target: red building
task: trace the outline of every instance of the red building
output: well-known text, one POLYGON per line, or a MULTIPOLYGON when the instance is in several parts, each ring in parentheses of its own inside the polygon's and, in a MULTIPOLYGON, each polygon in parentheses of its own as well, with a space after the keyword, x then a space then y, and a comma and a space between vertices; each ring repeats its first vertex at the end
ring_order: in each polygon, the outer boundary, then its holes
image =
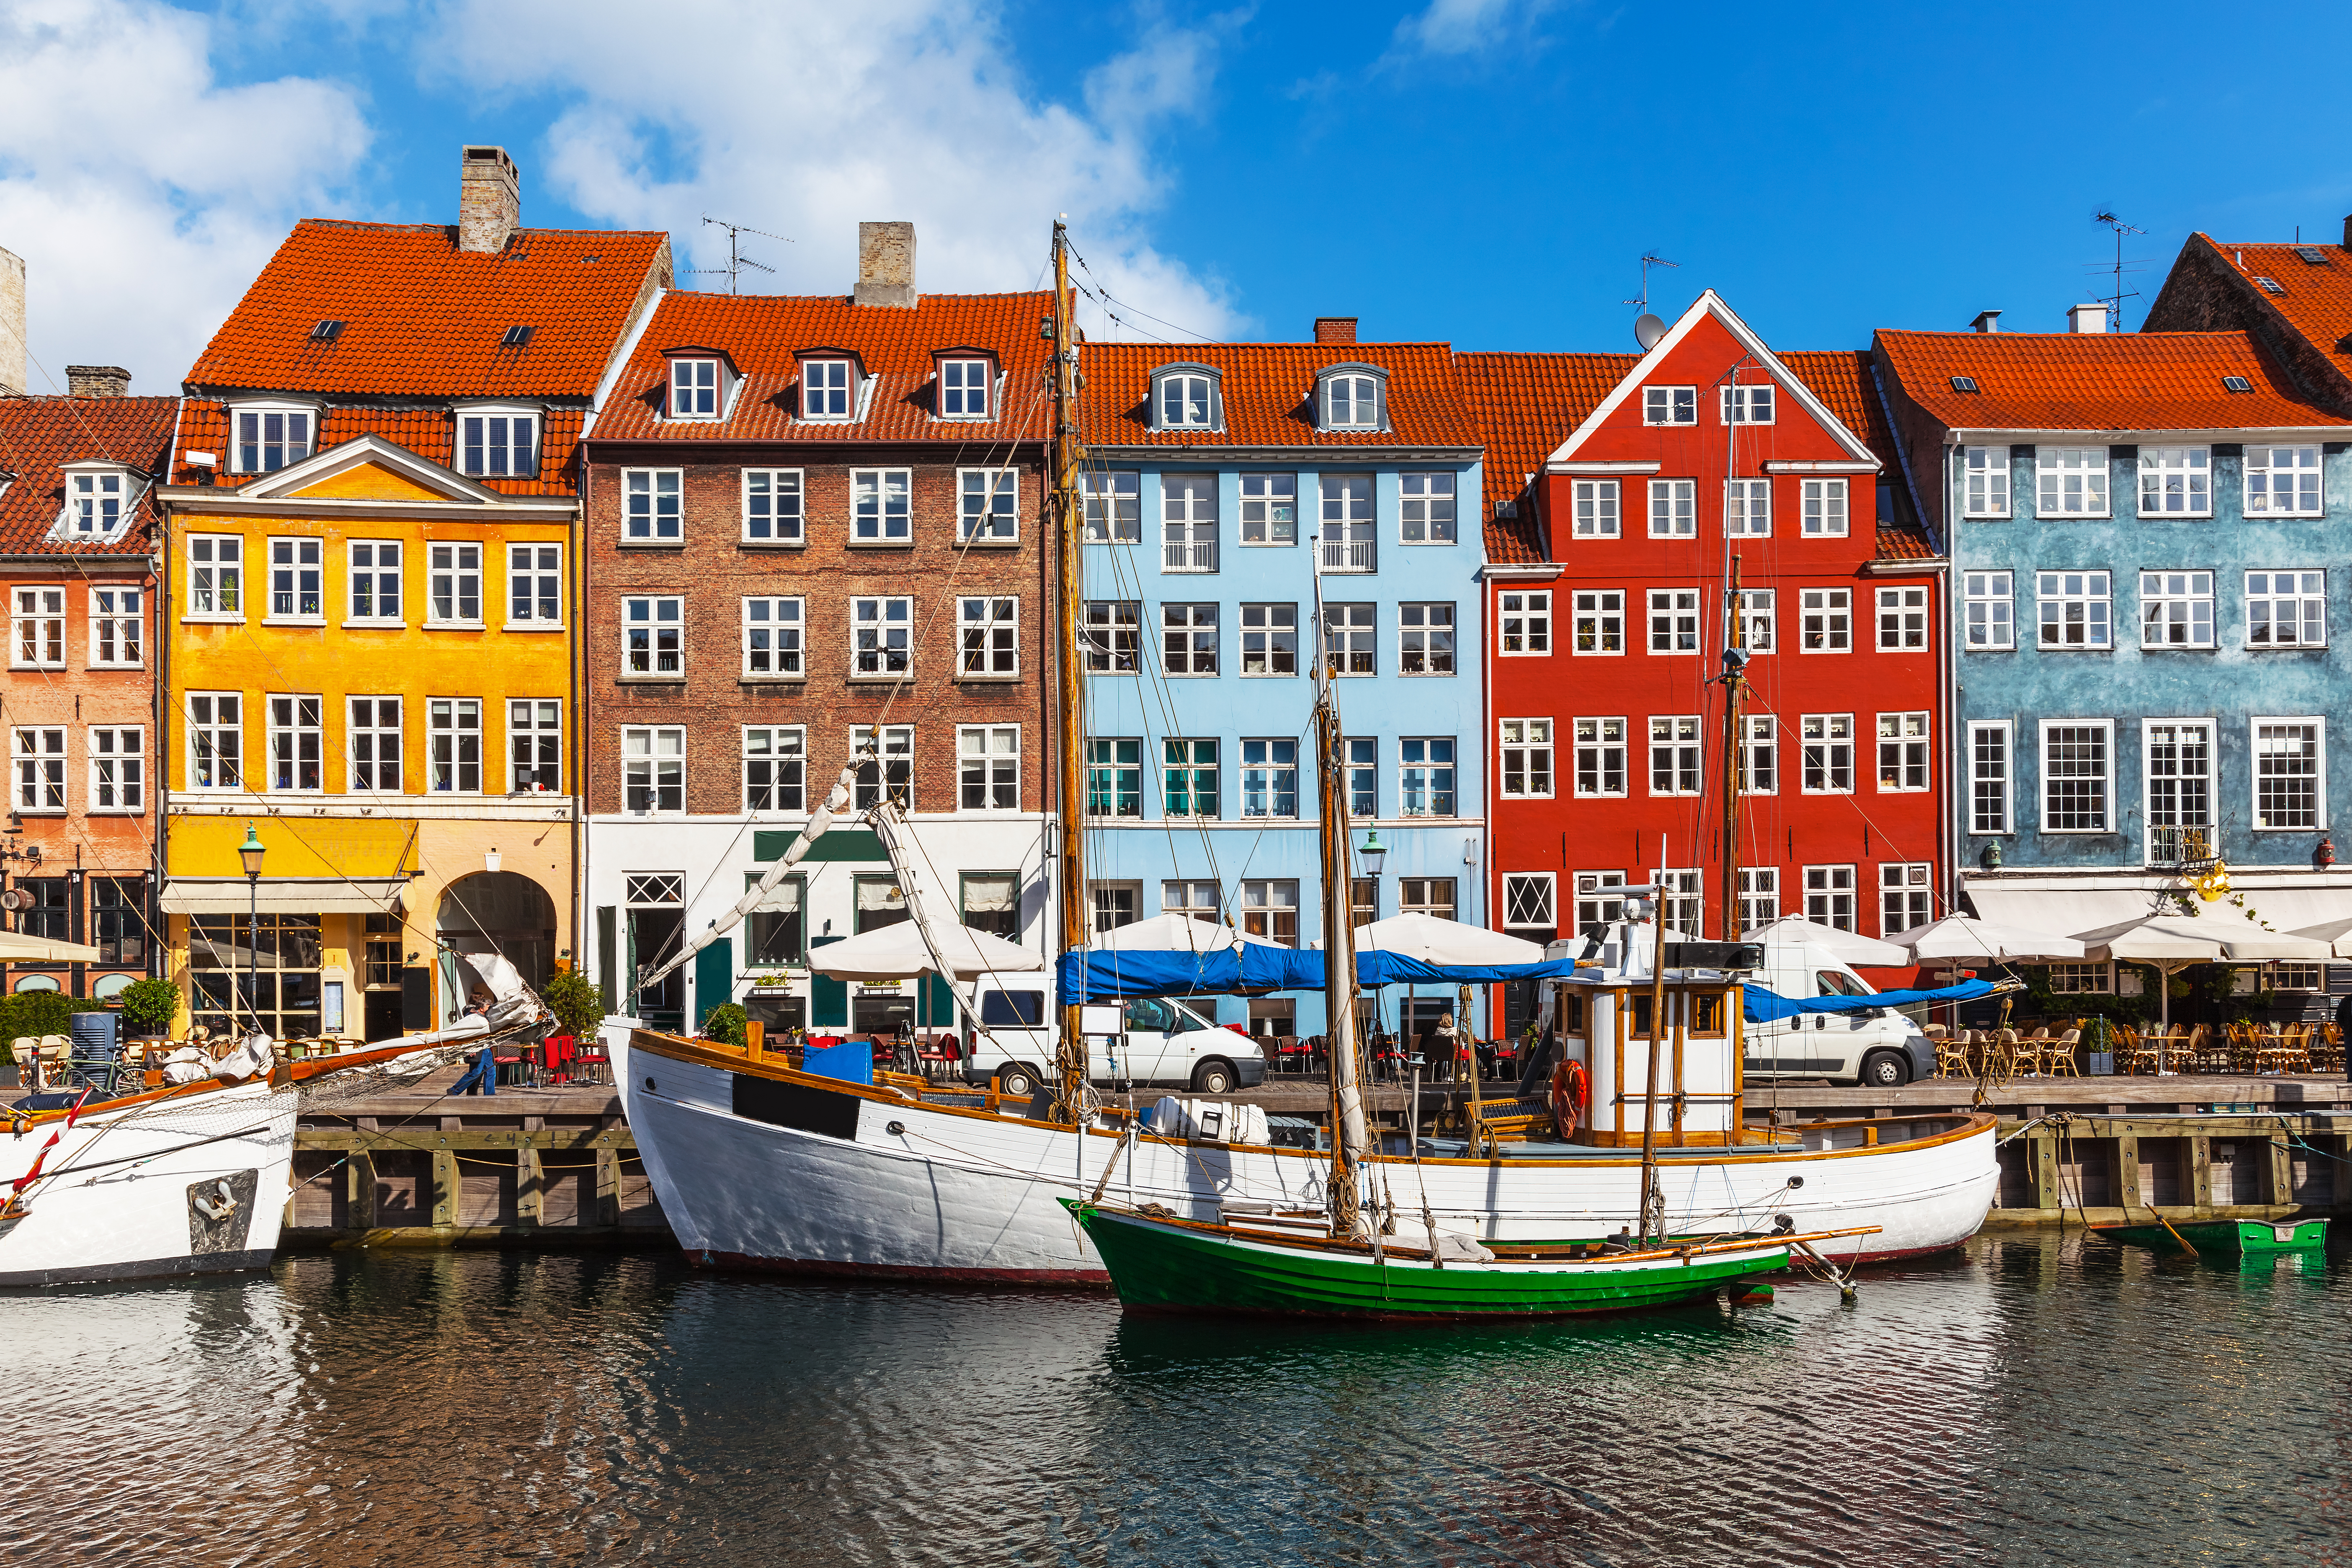
POLYGON ((1710 290, 1643 355, 1461 355, 1486 434, 1490 893, 1499 926, 1536 941, 1572 935, 1618 914, 1612 888, 1664 876, 1672 926, 1694 935, 1724 933, 1720 895, 1727 583, 1737 561, 1751 659, 1741 747, 1741 928, 1792 913, 1872 936, 1907 929, 1940 914, 1942 771, 1933 754, 1939 692, 1941 563, 1918 523, 1865 353, 1774 353, 1710 290))

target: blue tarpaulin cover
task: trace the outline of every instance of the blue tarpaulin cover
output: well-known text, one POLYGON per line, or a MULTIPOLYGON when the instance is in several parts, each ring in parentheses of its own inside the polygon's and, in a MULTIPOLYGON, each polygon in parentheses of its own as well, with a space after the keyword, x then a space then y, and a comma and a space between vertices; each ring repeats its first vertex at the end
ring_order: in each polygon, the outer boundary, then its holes
POLYGON ((1992 983, 1979 979, 1939 989, 1903 989, 1856 995, 1837 994, 1795 999, 1784 997, 1759 984, 1743 984, 1743 1015, 1748 1022, 1754 1023, 1783 1019, 1805 1014, 1844 1014, 1924 1003, 1972 1001, 1996 993, 1992 983))
POLYGON ((824 1047, 810 1047, 803 1052, 803 1070, 808 1073, 869 1086, 874 1082, 873 1046, 863 1038, 824 1047))
MULTIPOLYGON (((1201 953, 1180 950, 1069 952, 1058 962, 1057 977, 1063 1002, 1258 991, 1311 991, 1324 988, 1327 974, 1322 952, 1244 944, 1230 950, 1201 953)), ((1526 979, 1568 978, 1575 971, 1572 960, 1500 965, 1440 965, 1385 950, 1371 950, 1357 953, 1358 979, 1364 985, 1462 984, 1487 984, 1526 979)))

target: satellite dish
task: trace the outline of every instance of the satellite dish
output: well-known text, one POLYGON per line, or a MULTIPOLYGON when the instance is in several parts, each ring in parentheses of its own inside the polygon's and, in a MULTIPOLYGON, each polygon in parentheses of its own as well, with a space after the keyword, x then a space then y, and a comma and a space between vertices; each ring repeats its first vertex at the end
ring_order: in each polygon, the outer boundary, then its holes
POLYGON ((1638 317, 1634 324, 1634 334, 1641 348, 1645 352, 1654 347, 1665 333, 1667 328, 1662 319, 1654 313, 1645 312, 1638 317))

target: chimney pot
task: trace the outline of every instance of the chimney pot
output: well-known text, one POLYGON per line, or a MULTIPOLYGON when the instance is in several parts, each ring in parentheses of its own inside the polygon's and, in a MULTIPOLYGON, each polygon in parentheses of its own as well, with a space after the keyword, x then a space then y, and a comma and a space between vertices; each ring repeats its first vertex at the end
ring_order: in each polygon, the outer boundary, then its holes
POLYGON ((1352 344, 1358 341, 1358 317, 1318 317, 1315 321, 1315 342, 1319 344, 1352 344))
POLYGON ((914 223, 908 221, 868 221, 858 224, 858 278, 853 299, 854 305, 906 308, 916 307, 919 298, 916 288, 916 235, 914 223))
POLYGON ((27 328, 26 263, 12 252, 0 249, 0 394, 23 394, 27 392, 26 335, 27 328))
POLYGON ((493 254, 502 252, 520 226, 519 172, 502 146, 467 145, 461 152, 461 183, 457 244, 459 251, 493 254))
POLYGON ((2003 311, 1997 309, 1980 311, 1971 323, 1972 331, 1981 334, 1993 334, 1998 332, 1998 319, 2003 311))
POLYGON ((68 365, 67 370, 69 394, 74 396, 94 398, 121 398, 128 395, 131 375, 128 370, 118 366, 84 365, 68 365))
POLYGON ((2068 309, 2069 332, 2078 335, 2104 334, 2107 330, 2107 305, 2103 302, 2077 304, 2068 309))

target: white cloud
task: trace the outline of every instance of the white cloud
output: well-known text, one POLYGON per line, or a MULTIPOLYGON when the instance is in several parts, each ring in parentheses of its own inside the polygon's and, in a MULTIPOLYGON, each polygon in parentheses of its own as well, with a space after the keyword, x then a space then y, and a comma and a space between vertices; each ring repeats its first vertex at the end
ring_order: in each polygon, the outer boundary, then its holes
MULTIPOLYGON (((787 292, 846 292, 856 277, 856 226, 860 219, 912 219, 918 226, 918 285, 934 291, 1022 290, 1039 283, 1055 215, 1068 213, 1076 243, 1101 283, 1141 310, 1213 336, 1240 325, 1225 289, 1153 248, 1144 225, 1168 178, 1153 150, 1171 121, 1205 109, 1228 17, 1148 28, 1135 48, 1096 68, 1075 107, 1028 89, 986 9, 930 0, 711 4, 666 12, 651 26, 641 5, 530 0, 458 0, 445 10, 419 58, 434 64, 430 86, 551 92, 564 106, 524 175, 527 222, 533 179, 546 181, 580 212, 620 225, 668 229, 701 268, 724 263, 724 237, 700 224, 705 214, 793 237, 791 245, 752 238, 744 247, 776 271, 747 275, 746 288, 787 292)), ((682 283, 724 288, 722 278, 681 279, 682 283)))
POLYGON ((1426 8, 1397 24, 1391 53, 1456 57, 1483 52, 1518 36, 1539 14, 1549 8, 1549 0, 1432 0, 1426 8))
MULTIPOLYGON (((30 352, 60 384, 66 363, 119 363, 132 370, 135 393, 175 392, 184 374, 297 216, 321 211, 368 147, 369 129, 350 89, 301 78, 222 87, 211 65, 212 22, 147 0, 11 0, 0 8, 0 244, 26 260, 30 352)), ((29 376, 33 392, 56 391, 37 368, 29 376)))

